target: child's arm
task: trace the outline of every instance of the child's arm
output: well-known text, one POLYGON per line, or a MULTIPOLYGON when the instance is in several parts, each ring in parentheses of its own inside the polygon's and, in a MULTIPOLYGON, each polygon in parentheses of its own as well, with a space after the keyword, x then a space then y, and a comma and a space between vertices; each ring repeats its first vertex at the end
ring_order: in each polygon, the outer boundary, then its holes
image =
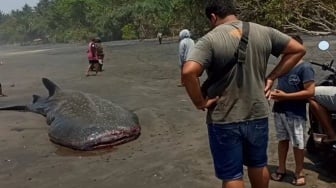
POLYGON ((309 81, 304 84, 304 89, 300 91, 292 93, 286 93, 283 91, 276 89, 271 92, 271 99, 276 100, 274 101, 292 100, 299 100, 308 99, 314 96, 315 88, 315 82, 313 81, 309 81))

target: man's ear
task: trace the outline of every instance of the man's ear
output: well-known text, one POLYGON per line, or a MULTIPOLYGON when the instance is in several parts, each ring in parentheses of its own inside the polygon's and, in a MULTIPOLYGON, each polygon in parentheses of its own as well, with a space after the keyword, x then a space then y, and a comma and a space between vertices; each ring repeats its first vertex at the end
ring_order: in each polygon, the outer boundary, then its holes
POLYGON ((211 13, 210 18, 211 21, 216 21, 217 19, 216 15, 213 13, 211 13))
POLYGON ((215 25, 217 21, 217 16, 213 13, 211 13, 210 16, 210 20, 212 25, 215 25))

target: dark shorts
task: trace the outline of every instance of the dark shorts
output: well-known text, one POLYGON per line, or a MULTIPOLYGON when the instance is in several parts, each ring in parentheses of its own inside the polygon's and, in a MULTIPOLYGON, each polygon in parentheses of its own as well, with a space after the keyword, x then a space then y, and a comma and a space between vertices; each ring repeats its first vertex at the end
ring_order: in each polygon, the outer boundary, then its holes
POLYGON ((209 124, 208 127, 209 139, 210 147, 213 158, 216 175, 220 180, 227 181, 242 179, 243 177, 243 165, 254 168, 261 168, 267 166, 267 155, 268 133, 268 117, 263 119, 261 119, 243 122, 226 124, 209 124))
POLYGON ((92 65, 97 64, 95 63, 99 63, 99 61, 97 60, 89 60, 89 64, 92 65))

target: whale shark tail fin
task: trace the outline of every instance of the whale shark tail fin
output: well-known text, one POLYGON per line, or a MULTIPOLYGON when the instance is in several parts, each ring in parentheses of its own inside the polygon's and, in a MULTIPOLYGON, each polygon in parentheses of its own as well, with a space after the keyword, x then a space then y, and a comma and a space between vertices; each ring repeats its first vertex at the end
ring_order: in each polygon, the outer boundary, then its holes
POLYGON ((59 89, 60 91, 60 88, 54 83, 48 79, 46 78, 42 78, 42 81, 44 85, 47 89, 49 92, 49 97, 53 96, 59 89))
POLYGON ((21 105, 17 105, 15 106, 1 107, 0 106, 0 110, 8 110, 23 111, 29 111, 28 107, 26 106, 21 105))

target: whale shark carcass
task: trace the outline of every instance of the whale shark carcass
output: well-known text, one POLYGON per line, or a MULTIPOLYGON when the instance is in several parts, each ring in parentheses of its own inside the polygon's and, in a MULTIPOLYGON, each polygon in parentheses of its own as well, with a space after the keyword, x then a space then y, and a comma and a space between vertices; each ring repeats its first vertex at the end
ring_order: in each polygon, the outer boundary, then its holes
POLYGON ((117 145, 134 140, 139 137, 141 128, 136 114, 110 101, 94 95, 78 91, 68 90, 63 90, 47 78, 42 78, 42 82, 49 92, 49 97, 42 97, 37 95, 33 95, 33 100, 32 104, 24 105, 17 105, 2 107, 0 107, 0 110, 13 110, 28 111, 40 114, 46 117, 47 124, 50 125, 48 134, 51 141, 57 144, 77 150, 90 150, 117 145))

